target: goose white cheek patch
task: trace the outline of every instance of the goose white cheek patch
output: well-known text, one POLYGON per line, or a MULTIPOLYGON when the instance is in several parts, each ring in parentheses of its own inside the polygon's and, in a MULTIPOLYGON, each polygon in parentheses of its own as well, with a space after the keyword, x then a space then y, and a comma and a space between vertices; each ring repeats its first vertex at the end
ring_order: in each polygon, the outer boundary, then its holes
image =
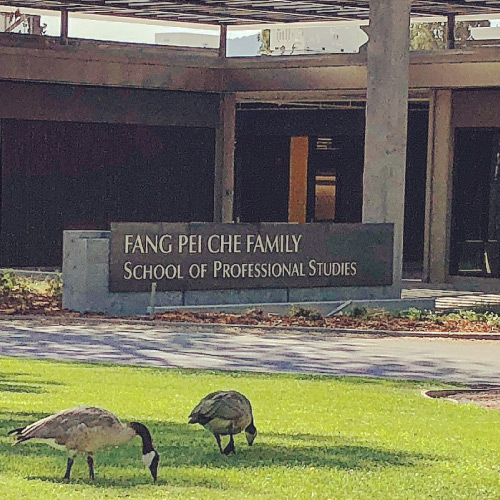
POLYGON ((155 451, 152 451, 142 456, 142 460, 145 466, 149 468, 156 454, 155 451))

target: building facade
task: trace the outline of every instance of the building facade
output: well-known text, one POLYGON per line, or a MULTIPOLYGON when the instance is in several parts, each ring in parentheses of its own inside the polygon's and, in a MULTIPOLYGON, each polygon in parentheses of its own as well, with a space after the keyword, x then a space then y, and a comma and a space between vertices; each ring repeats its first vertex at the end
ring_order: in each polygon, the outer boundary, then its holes
MULTIPOLYGON (((500 162, 500 47, 475 47, 398 55, 387 43, 407 36, 405 23, 387 21, 371 33, 372 47, 367 53, 269 58, 226 58, 193 50, 74 40, 61 44, 57 38, 0 34, 0 161, 2 174, 1 248, 0 265, 12 267, 60 267, 63 229, 105 230, 115 221, 318 222, 393 222, 396 226, 395 269, 415 273, 428 282, 498 287, 500 271, 498 177, 500 162), (408 68, 408 80, 389 77, 398 72, 398 64, 408 68), (392 50, 392 56, 376 63, 378 56, 392 50)), ((372 23, 384 14, 374 9, 372 23)))

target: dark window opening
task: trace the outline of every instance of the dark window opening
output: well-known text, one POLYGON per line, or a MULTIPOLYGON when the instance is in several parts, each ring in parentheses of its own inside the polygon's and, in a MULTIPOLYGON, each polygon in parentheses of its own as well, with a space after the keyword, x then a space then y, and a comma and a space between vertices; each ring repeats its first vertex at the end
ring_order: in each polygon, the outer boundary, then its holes
POLYGON ((145 222, 150 221, 183 222, 213 220, 213 190, 215 147, 215 131, 209 128, 171 127, 64 122, 4 120, 2 130, 3 145, 2 158, 2 203, 1 265, 19 267, 60 266, 62 262, 62 238, 64 229, 90 229, 107 230, 111 221, 145 222))

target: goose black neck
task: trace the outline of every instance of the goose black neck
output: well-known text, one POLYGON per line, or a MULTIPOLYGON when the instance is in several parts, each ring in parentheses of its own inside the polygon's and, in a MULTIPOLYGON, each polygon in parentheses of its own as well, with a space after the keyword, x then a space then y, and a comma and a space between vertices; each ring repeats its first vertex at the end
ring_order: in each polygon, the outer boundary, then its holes
POLYGON ((142 455, 149 453, 154 450, 151 433, 146 426, 140 423, 136 422, 132 422, 128 425, 136 432, 136 434, 142 438, 142 455))
POLYGON ((253 434, 254 433, 256 432, 256 428, 254 424, 253 418, 252 417, 251 423, 246 427, 245 431, 253 434))

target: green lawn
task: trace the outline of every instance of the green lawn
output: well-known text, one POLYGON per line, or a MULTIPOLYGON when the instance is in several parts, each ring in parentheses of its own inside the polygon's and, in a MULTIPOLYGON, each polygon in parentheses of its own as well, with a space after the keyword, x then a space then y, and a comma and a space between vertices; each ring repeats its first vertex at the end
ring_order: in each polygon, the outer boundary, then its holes
POLYGON ((500 412, 423 398, 420 391, 431 384, 371 379, 185 371, 113 366, 60 363, 0 358, 0 499, 7 499, 201 499, 252 499, 419 500, 428 499, 471 500, 500 498, 500 412), (53 412, 79 404, 99 405, 114 412, 124 421, 140 420, 151 428, 161 458, 158 481, 153 485, 149 473, 142 465, 139 439, 119 448, 104 450, 95 455, 96 481, 90 483, 85 457, 77 457, 69 485, 61 480, 65 470, 65 454, 40 444, 26 444, 12 447, 7 431, 53 412), (247 447, 243 434, 236 437, 237 455, 229 457, 219 455, 214 438, 200 426, 187 425, 187 415, 204 395, 216 389, 236 389, 247 395, 252 402, 259 434, 253 447, 247 447))

